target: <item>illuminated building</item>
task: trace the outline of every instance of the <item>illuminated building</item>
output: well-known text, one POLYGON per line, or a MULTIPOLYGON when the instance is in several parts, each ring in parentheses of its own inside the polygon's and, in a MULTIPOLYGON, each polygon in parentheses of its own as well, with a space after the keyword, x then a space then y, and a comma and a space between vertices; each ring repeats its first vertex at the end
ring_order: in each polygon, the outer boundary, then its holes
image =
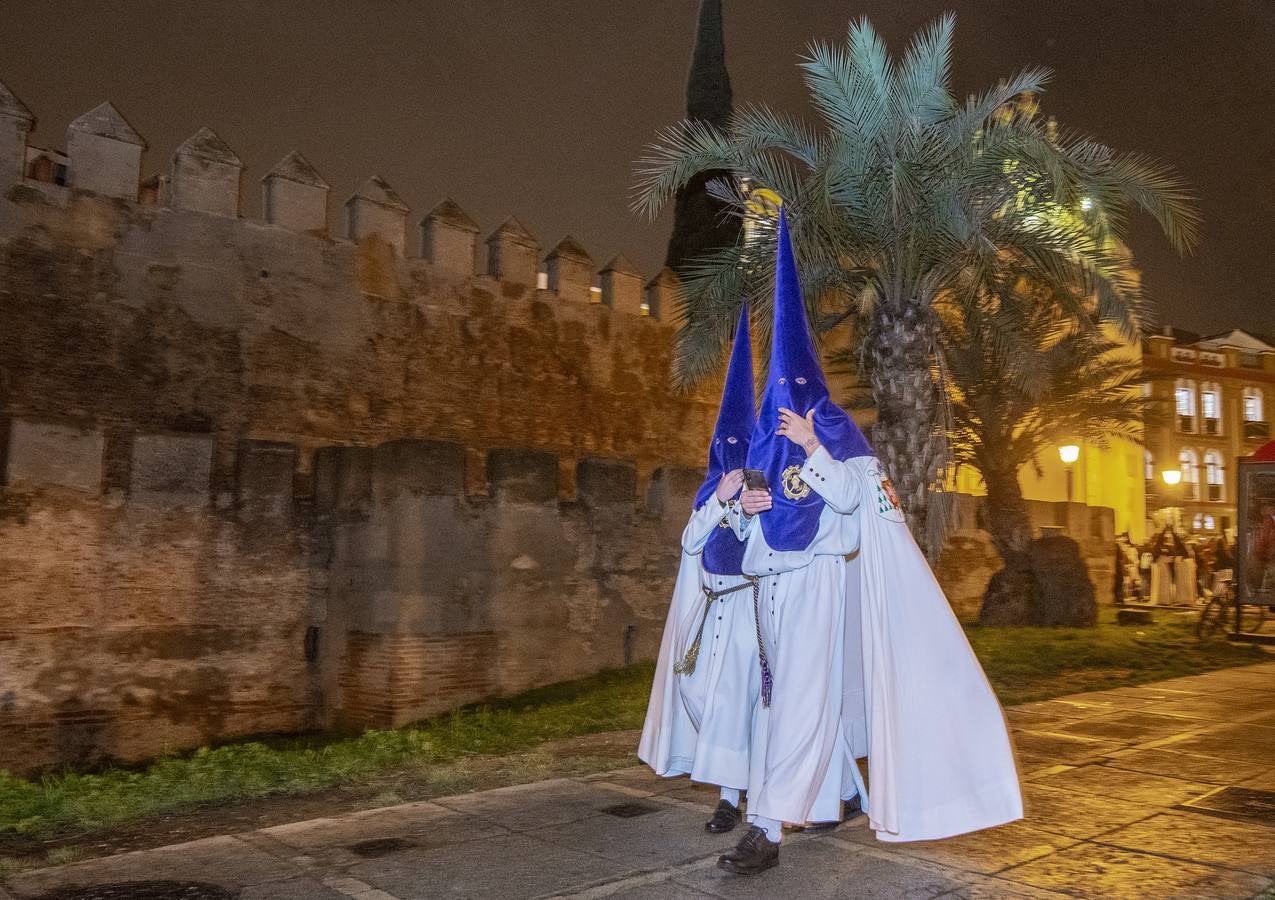
POLYGON ((1275 399, 1275 344, 1238 328, 1206 337, 1167 327, 1163 333, 1151 336, 1144 342, 1143 364, 1150 381, 1144 390, 1161 401, 1162 415, 1147 427, 1143 466, 1148 511, 1177 506, 1182 508, 1182 524, 1188 531, 1217 534, 1234 526, 1237 485, 1235 459, 1248 455, 1271 438, 1270 415, 1275 399), (1167 496, 1156 473, 1169 468, 1181 469, 1182 475, 1176 498, 1167 496))

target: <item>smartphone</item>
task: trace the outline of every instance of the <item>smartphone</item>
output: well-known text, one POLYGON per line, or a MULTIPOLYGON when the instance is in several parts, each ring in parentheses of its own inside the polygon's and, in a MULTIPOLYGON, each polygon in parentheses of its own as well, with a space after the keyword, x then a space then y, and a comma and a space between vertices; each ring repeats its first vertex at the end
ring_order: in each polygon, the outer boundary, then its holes
POLYGON ((769 486, 765 474, 762 470, 745 468, 743 472, 745 490, 752 490, 769 491, 769 486))

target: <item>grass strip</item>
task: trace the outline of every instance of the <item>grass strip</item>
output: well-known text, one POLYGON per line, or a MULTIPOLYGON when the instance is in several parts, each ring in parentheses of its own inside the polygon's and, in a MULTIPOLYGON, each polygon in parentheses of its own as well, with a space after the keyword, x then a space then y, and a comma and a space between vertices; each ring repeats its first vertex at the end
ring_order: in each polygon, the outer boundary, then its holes
MULTIPOLYGON (((399 729, 370 730, 358 736, 323 734, 246 741, 161 757, 139 766, 113 766, 94 773, 63 773, 32 781, 0 774, 0 832, 40 835, 65 830, 92 831, 198 805, 313 792, 340 785, 362 783, 395 771, 419 771, 470 755, 504 755, 552 740, 642 726, 653 670, 652 664, 640 664, 470 707, 399 729)), ((1085 691, 1142 683, 1267 659, 1259 648, 1216 640, 1198 643, 1191 630, 1193 619, 1178 616, 1150 626, 1117 626, 1108 615, 1094 628, 966 628, 971 641, 1001 699, 1007 705, 1085 691)))

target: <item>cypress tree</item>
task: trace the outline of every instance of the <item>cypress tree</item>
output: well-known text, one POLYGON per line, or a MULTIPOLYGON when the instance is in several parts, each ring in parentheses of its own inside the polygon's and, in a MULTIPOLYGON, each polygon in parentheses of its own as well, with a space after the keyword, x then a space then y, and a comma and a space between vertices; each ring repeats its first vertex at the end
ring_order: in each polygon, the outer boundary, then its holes
MULTIPOLYGON (((739 238, 740 224, 739 219, 724 214, 726 206, 709 196, 706 185, 712 180, 729 177, 726 171, 713 170, 700 173, 676 195, 673 230, 668 243, 665 265, 680 273, 697 258, 721 247, 733 245, 739 238)), ((721 0, 701 0, 693 56, 687 83, 687 118, 702 121, 722 130, 727 129, 732 110, 732 93, 725 58, 721 0)))

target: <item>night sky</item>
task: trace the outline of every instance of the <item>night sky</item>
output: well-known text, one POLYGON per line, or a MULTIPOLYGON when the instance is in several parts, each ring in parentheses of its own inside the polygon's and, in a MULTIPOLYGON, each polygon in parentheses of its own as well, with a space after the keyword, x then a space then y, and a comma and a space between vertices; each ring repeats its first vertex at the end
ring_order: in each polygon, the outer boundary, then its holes
MULTIPOLYGON (((166 171, 171 150, 205 123, 219 133, 246 162, 244 214, 260 214, 258 180, 284 153, 299 148, 333 186, 332 213, 367 176, 380 172, 413 207, 412 224, 445 195, 459 202, 487 232, 512 212, 532 229, 546 250, 570 232, 602 263, 622 251, 649 275, 661 264, 670 221, 642 222, 628 209, 632 162, 657 128, 681 116, 696 13, 695 0, 414 0, 316 0, 312 2, 46 2, 6 0, 0 22, 0 77, 38 116, 34 144, 61 146, 67 122, 105 99, 113 101, 150 144, 142 173, 166 171)), ((955 87, 962 96, 1026 65, 1048 65, 1056 75, 1043 101, 1044 111, 1121 149, 1151 154, 1175 164, 1197 189, 1205 222, 1204 242, 1193 258, 1179 260, 1150 227, 1135 228, 1132 244, 1164 322, 1208 332, 1239 326, 1275 333, 1275 290, 1271 276, 1275 226, 1275 2, 1260 0, 1043 0, 794 2, 724 0, 727 50, 736 101, 753 100, 805 114, 805 92, 796 69, 797 57, 811 38, 842 39, 849 17, 867 15, 898 52, 912 32, 947 8, 958 12, 955 87)))

